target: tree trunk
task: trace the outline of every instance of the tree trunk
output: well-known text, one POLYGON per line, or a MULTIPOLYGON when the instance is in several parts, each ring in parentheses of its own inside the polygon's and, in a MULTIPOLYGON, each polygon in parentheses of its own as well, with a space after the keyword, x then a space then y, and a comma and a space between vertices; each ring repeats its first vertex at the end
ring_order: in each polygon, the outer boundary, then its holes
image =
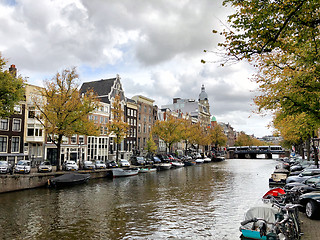
POLYGON ((312 145, 314 153, 314 160, 315 164, 317 167, 318 168, 319 168, 318 155, 318 150, 315 144, 315 137, 313 132, 312 145))
POLYGON ((309 162, 310 158, 310 136, 306 141, 307 155, 307 159, 309 162))
POLYGON ((187 150, 188 142, 189 141, 185 140, 185 157, 187 154, 187 150))
POLYGON ((116 161, 118 165, 119 163, 118 158, 119 160, 118 156, 119 150, 119 145, 120 144, 116 143, 116 161))
POLYGON ((61 169, 61 149, 62 135, 59 135, 58 138, 56 146, 57 146, 57 160, 56 171, 60 171, 61 169))

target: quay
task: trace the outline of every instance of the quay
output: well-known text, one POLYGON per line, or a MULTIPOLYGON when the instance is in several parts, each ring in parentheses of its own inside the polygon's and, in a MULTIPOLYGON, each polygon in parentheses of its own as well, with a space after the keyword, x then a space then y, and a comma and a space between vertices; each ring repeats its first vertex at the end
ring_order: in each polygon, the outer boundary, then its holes
MULTIPOLYGON (((31 174, 12 174, 0 175, 0 193, 16 191, 41 187, 45 187, 50 179, 61 175, 69 173, 68 171, 55 171, 53 168, 53 171, 49 173, 37 173, 35 169, 31 169, 31 174)), ((80 170, 76 173, 90 173, 90 178, 93 179, 109 177, 111 174, 111 169, 99 169, 95 170, 80 170)))

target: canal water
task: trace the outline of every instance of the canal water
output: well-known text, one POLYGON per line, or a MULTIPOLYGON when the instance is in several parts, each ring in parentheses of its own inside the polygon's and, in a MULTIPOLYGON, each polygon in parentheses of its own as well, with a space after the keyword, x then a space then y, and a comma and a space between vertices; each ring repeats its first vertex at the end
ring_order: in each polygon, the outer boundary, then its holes
POLYGON ((228 240, 239 239, 240 234, 239 227, 246 210, 256 204, 260 203, 262 195, 269 189, 268 180, 277 162, 273 159, 230 159, 217 163, 208 163, 164 171, 140 174, 136 176, 124 178, 91 180, 88 184, 62 189, 50 189, 44 188, 10 193, 0 194, 0 239, 145 239, 201 239, 228 240))

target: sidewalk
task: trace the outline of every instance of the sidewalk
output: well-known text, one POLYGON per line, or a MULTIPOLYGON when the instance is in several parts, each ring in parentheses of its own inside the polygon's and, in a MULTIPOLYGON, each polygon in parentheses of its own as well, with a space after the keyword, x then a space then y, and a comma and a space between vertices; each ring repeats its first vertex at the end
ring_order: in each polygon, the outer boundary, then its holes
POLYGON ((300 213, 300 217, 302 232, 305 234, 300 238, 303 240, 316 240, 320 239, 320 220, 312 220, 306 217, 307 216, 303 213, 300 213))

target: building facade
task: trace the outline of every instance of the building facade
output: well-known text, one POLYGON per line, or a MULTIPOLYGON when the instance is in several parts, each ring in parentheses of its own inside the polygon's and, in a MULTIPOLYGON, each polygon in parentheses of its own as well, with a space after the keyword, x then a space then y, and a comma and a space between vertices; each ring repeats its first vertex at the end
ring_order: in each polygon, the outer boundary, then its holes
POLYGON ((132 101, 133 100, 136 102, 137 106, 137 154, 140 155, 144 155, 144 157, 147 153, 146 149, 147 145, 147 142, 150 136, 152 127, 157 118, 157 107, 153 106, 154 100, 148 98, 144 96, 138 95, 132 97, 132 101))

